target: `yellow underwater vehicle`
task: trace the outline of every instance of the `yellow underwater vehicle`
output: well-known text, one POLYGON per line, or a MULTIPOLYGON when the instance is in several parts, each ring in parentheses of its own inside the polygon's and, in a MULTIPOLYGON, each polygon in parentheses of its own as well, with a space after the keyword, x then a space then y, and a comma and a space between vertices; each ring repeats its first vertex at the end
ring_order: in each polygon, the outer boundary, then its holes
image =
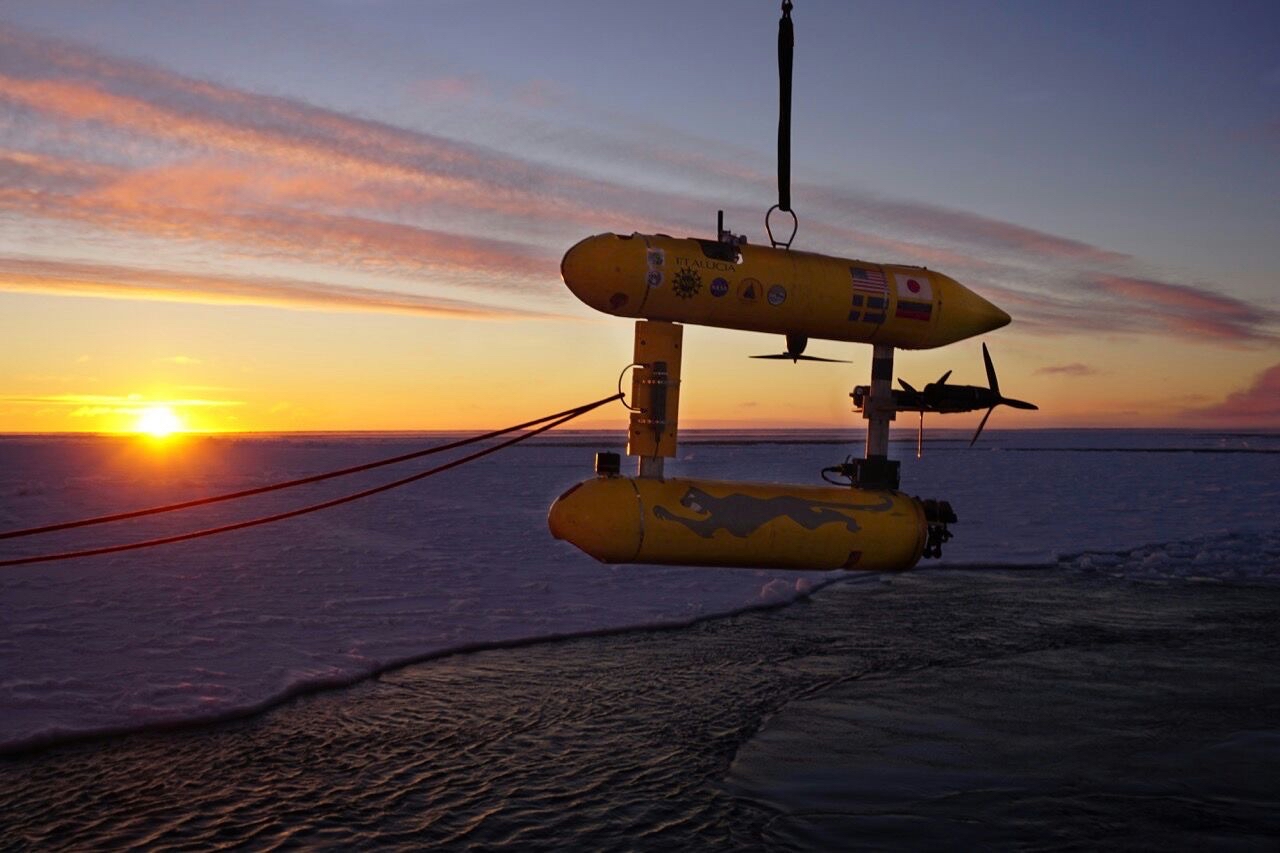
POLYGON ((581 241, 566 252, 561 266, 564 283, 582 302, 606 314, 636 319, 627 454, 639 459, 635 476, 622 476, 618 453, 597 454, 596 477, 573 486, 555 501, 548 516, 551 533, 603 562, 809 570, 845 569, 905 570, 924 557, 938 557, 956 516, 946 501, 916 499, 899 491, 899 465, 888 457, 889 425, 899 410, 946 413, 990 409, 998 405, 1034 406, 1002 397, 984 346, 990 387, 948 386, 944 377, 921 392, 904 383, 902 392, 892 389, 894 348, 929 349, 967 339, 1009 324, 1009 315, 950 277, 921 267, 874 263, 791 250, 797 221, 790 204, 790 124, 793 35, 790 0, 783 0, 779 34, 778 202, 764 218, 772 246, 755 246, 725 230, 722 213, 714 240, 676 238, 660 234, 600 234, 581 241), (664 477, 664 460, 676 454, 683 323, 780 334, 787 340, 784 353, 762 357, 826 361, 803 353, 809 338, 872 344, 871 382, 850 394, 867 422, 865 457, 823 470, 828 486, 757 484, 664 477), (785 242, 775 239, 769 217, 777 210, 792 217, 791 235, 785 242))
MULTIPOLYGON (((583 302, 608 314, 636 318, 628 454, 639 458, 635 477, 622 476, 617 454, 599 454, 596 478, 572 487, 551 506, 549 521, 552 534, 604 562, 798 569, 908 569, 923 556, 938 556, 956 517, 947 502, 914 498, 899 491, 898 463, 887 458, 889 424, 898 410, 925 410, 919 399, 891 389, 894 348, 921 349, 944 346, 1009 324, 1009 315, 947 275, 919 267, 877 264, 778 248, 747 245, 721 228, 718 240, 678 239, 662 235, 597 235, 584 240, 568 250, 561 265, 565 284, 583 302), (801 359, 808 338, 870 343, 874 348, 870 385, 855 389, 855 403, 869 423, 865 458, 825 470, 848 485, 804 486, 741 483, 664 477, 663 460, 676 454, 682 341, 681 322, 780 334, 788 341, 782 357, 801 359)), ((946 411, 968 411, 988 407, 989 394, 953 401, 946 411)))

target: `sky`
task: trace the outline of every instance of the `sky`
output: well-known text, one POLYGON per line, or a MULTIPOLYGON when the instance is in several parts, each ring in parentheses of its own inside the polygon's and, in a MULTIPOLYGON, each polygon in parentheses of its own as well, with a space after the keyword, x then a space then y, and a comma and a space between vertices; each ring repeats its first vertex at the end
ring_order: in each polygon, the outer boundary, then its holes
MULTIPOLYGON (((776 200, 777 2, 270 2, 0 2, 0 432, 129 431, 146 411, 167 405, 188 429, 218 431, 471 429, 507 425, 611 394, 631 356, 632 322, 599 314, 574 299, 559 279, 559 258, 582 237, 608 231, 713 237, 719 208, 731 230, 764 243, 764 213, 776 200)), ((919 264, 943 271, 1012 314, 1012 325, 986 336, 1005 394, 1041 404, 1039 413, 1001 409, 990 427, 1113 427, 1280 428, 1280 7, 1273 2, 797 2, 791 197, 800 222, 795 248, 879 262, 919 264)), ((747 360, 782 349, 782 341, 759 333, 686 328, 680 422, 688 428, 861 428, 847 394, 870 377, 870 346, 814 340, 808 353, 851 360, 849 366, 747 360)), ((979 340, 897 355, 897 374, 918 386, 953 368, 952 382, 985 384, 979 340)), ((579 425, 623 428, 625 411, 596 412, 579 425)), ((981 413, 933 420, 929 426, 972 427, 981 413)))

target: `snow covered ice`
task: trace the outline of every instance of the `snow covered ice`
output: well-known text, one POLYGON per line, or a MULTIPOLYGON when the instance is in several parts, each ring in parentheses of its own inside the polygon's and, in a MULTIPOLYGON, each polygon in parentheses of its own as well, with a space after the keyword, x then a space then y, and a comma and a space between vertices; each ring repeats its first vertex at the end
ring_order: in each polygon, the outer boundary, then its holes
MULTIPOLYGON (((558 493, 589 474, 593 450, 620 450, 618 437, 570 434, 509 450, 431 479, 349 505, 272 525, 144 551, 3 569, 0 579, 0 751, 98 732, 125 731, 244 714, 315 687, 348 684, 395 665, 458 649, 636 626, 671 624, 787 601, 849 574, 601 565, 546 532, 546 510, 558 493)), ((941 561, 924 561, 919 568, 1011 565, 1029 570, 1101 572, 1135 579, 1278 582, 1280 573, 1280 436, 1218 433, 1050 430, 988 433, 973 451, 960 439, 926 443, 924 460, 915 460, 913 442, 896 443, 905 492, 950 500, 961 519, 941 561)), ((0 531, 244 489, 410 451, 441 440, 438 436, 323 436, 195 437, 165 446, 118 437, 7 437, 0 440, 0 531)), ((133 522, 0 542, 0 558, 74 549, 193 530, 315 502, 400 476, 401 467, 322 485, 133 522)), ((811 435, 812 443, 718 441, 726 436, 688 434, 669 474, 812 484, 819 470, 859 448, 811 435)))

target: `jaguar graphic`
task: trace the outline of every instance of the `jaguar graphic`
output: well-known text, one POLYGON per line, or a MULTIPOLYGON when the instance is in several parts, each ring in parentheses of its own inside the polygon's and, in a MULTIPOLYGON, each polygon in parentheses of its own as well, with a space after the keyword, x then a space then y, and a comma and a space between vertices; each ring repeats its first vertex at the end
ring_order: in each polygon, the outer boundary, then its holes
POLYGON ((675 513, 662 506, 654 506, 653 513, 659 520, 679 522, 700 537, 711 538, 717 530, 724 529, 734 537, 745 538, 769 522, 785 516, 809 531, 833 523, 843 524, 850 533, 862 529, 848 511, 886 512, 894 505, 889 496, 875 504, 859 505, 809 500, 794 496, 778 496, 761 498, 739 493, 716 497, 697 487, 689 487, 680 500, 680 505, 700 515, 693 518, 675 513))

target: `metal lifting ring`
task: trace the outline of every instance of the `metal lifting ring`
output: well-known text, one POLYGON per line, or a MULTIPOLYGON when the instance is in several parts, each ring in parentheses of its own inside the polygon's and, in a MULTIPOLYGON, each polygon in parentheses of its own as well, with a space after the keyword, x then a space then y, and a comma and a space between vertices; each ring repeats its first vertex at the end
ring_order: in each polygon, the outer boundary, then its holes
POLYGON ((782 212, 789 213, 793 221, 791 234, 785 241, 779 240, 774 237, 770 223, 770 218, 773 212, 777 210, 782 210, 779 204, 775 204, 770 208, 766 214, 766 231, 774 248, 781 247, 789 250, 790 246, 796 235, 798 228, 798 218, 793 210, 786 210, 782 212))
POLYGON ((638 367, 643 367, 648 366, 643 363, 634 362, 625 366, 619 374, 617 384, 617 390, 620 397, 620 402, 628 411, 635 412, 644 412, 645 410, 641 407, 636 407, 631 405, 627 402, 625 394, 622 390, 622 380, 628 370, 638 367))

